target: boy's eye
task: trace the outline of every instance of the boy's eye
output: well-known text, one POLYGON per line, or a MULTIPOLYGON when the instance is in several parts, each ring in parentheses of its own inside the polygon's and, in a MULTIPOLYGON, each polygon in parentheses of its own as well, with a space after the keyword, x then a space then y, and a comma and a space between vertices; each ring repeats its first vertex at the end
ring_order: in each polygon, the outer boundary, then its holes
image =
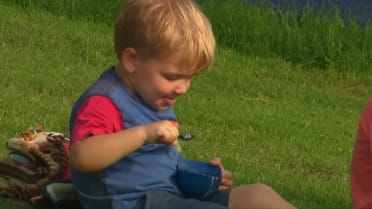
POLYGON ((171 80, 176 80, 181 79, 185 77, 184 75, 176 74, 165 74, 164 77, 165 79, 169 80, 173 81, 171 80))
POLYGON ((182 79, 191 79, 192 77, 192 73, 191 75, 185 74, 163 74, 163 77, 167 80, 172 81, 182 79))
POLYGON ((179 79, 179 77, 174 75, 165 75, 165 77, 164 75, 165 79, 170 80, 170 81, 179 79))

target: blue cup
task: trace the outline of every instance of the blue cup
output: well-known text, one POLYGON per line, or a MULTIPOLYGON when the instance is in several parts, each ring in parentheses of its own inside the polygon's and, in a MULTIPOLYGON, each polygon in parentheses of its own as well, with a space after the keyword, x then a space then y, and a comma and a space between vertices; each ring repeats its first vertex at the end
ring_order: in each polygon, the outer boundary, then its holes
POLYGON ((219 166, 210 165, 209 163, 199 161, 191 160, 180 158, 178 162, 176 176, 175 175, 176 182, 178 187, 182 193, 186 198, 194 198, 202 200, 206 200, 217 192, 221 181, 221 170, 219 166))

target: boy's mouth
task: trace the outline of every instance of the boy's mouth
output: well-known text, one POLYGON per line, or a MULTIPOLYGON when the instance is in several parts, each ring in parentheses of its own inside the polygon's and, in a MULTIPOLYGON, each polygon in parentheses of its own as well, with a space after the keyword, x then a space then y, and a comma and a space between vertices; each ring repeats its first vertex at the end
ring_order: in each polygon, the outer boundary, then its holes
POLYGON ((164 101, 166 105, 171 105, 175 103, 176 102, 176 98, 165 98, 164 101))

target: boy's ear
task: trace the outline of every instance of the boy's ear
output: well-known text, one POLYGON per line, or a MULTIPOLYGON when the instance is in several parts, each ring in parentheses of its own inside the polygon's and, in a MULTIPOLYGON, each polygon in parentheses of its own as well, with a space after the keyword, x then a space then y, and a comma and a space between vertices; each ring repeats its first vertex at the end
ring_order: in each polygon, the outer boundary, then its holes
POLYGON ((121 59, 121 63, 122 62, 125 69, 129 72, 133 72, 137 69, 135 69, 135 65, 137 57, 136 50, 133 48, 125 48, 123 51, 121 59))

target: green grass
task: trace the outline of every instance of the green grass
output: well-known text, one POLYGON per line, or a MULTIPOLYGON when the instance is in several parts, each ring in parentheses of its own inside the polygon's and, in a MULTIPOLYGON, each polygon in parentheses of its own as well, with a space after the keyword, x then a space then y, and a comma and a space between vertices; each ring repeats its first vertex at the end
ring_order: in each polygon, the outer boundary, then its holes
MULTIPOLYGON (((193 132, 197 138, 191 142, 182 142, 183 154, 191 159, 208 160, 213 156, 221 157, 226 168, 234 172, 236 185, 259 182, 271 185, 288 200, 300 208, 351 208, 349 183, 348 179, 352 148, 359 115, 366 101, 372 95, 371 74, 346 72, 333 68, 325 70, 290 61, 285 57, 245 53, 237 47, 222 43, 217 50, 215 67, 209 72, 195 77, 189 93, 180 99, 175 107, 183 131, 193 132)), ((22 8, 0 3, 0 140, 4 143, 8 139, 16 136, 22 130, 39 123, 45 124, 47 130, 68 133, 68 121, 71 105, 80 93, 107 67, 115 63, 113 44, 112 25, 90 19, 78 18, 62 14, 52 15, 43 9, 27 7, 22 8)), ((34 208, 10 203, 4 199, 0 199, 0 208, 34 208)), ((6 155, 7 151, 4 147, 0 149, 1 156, 6 155)), ((343 31, 337 31, 338 36, 344 36, 343 31)), ((251 17, 258 19, 261 14, 256 14, 251 17)))
POLYGON ((80 1, 70 0, 53 1, 49 0, 0 0, 3 4, 13 6, 13 5, 22 8, 35 8, 44 10, 49 12, 55 15, 63 16, 69 19, 80 20, 88 21, 97 23, 102 24, 112 25, 113 24, 120 5, 122 0, 112 0, 108 1, 94 0, 78 0, 80 1))
POLYGON ((357 22, 351 18, 344 21, 338 13, 331 15, 329 12, 322 10, 316 12, 310 7, 306 7, 302 12, 291 10, 279 10, 263 4, 259 6, 253 6, 248 4, 244 4, 239 1, 230 0, 226 1, 212 1, 212 3, 205 3, 203 8, 210 18, 216 32, 218 42, 222 45, 233 49, 245 55, 251 55, 265 57, 279 57, 289 62, 302 64, 309 68, 332 69, 336 69, 339 71, 371 73, 372 59, 372 26, 368 25, 362 29, 357 22))
MULTIPOLYGON (((278 57, 288 62, 301 65, 306 68, 325 70, 331 69, 343 72, 372 74, 372 24, 361 28, 355 19, 351 18, 342 19, 338 13, 332 14, 326 10, 315 11, 309 6, 300 11, 277 9, 262 3, 258 5, 250 4, 240 0, 226 0, 222 1, 210 0, 200 0, 204 11, 211 21, 219 44, 225 48, 229 48, 243 55, 257 56, 265 58, 278 57)), ((98 0, 61 0, 57 1, 45 0, 0 0, 4 4, 17 6, 23 8, 37 8, 75 20, 82 20, 100 24, 113 25, 121 0, 102 1, 98 0)), ((288 8, 291 8, 290 1, 288 1, 288 8)))

